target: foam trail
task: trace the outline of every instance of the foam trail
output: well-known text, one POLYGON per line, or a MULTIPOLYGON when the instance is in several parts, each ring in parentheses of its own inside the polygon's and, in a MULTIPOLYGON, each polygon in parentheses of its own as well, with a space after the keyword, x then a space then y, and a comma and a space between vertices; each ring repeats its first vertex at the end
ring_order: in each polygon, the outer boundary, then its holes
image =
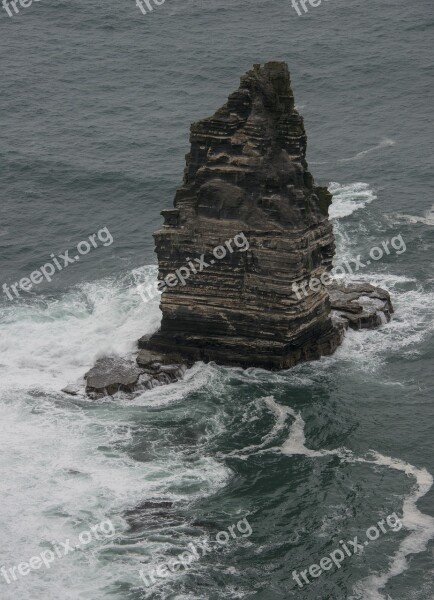
POLYGON ((223 455, 220 452, 220 456, 228 456, 237 457, 243 459, 247 458, 247 456, 243 456, 259 450, 265 449, 266 446, 276 438, 281 431, 285 428, 288 415, 293 415, 292 408, 279 405, 275 402, 272 396, 262 398, 266 405, 276 416, 276 421, 271 431, 262 438, 262 442, 260 444, 247 446, 241 450, 237 450, 223 455))
POLYGON ((404 501, 402 522, 405 528, 413 532, 402 541, 398 550, 393 556, 388 571, 379 575, 372 575, 357 583, 354 588, 355 595, 351 596, 350 600, 387 600, 385 596, 380 593, 390 579, 399 575, 410 567, 406 557, 411 554, 417 554, 426 550, 428 543, 434 536, 434 518, 421 512, 417 507, 417 501, 428 493, 433 484, 433 477, 425 468, 420 469, 410 464, 395 458, 385 456, 377 452, 373 452, 374 460, 357 459, 361 462, 371 463, 397 470, 415 478, 416 484, 412 492, 404 501))
POLYGON ((340 163, 350 162, 362 159, 367 155, 378 150, 395 145, 395 141, 388 138, 385 138, 378 144, 366 150, 362 151, 351 157, 346 158, 335 161, 317 161, 313 162, 309 161, 311 165, 335 164, 340 163))
POLYGON ((330 450, 320 450, 316 451, 305 447, 305 440, 304 429, 305 423, 300 414, 295 412, 291 407, 280 405, 274 401, 273 395, 262 398, 266 406, 276 416, 276 422, 269 434, 265 435, 260 444, 248 446, 224 455, 245 459, 247 455, 253 453, 260 454, 266 452, 278 451, 289 456, 298 454, 313 457, 318 457, 330 455, 337 455, 344 458, 352 455, 351 451, 345 448, 330 450), (266 448, 267 444, 271 443, 286 426, 288 416, 294 417, 294 421, 289 430, 289 434, 285 442, 279 447, 274 446, 266 448))
MULTIPOLYGON (((379 575, 372 575, 357 583, 354 589, 355 595, 349 600, 387 600, 380 592, 390 579, 397 576, 406 570, 409 566, 406 557, 410 554, 416 554, 425 551, 428 543, 434 536, 434 518, 421 512, 417 507, 418 500, 427 494, 433 484, 433 476, 424 468, 419 468, 406 462, 396 458, 385 456, 375 451, 371 451, 372 459, 355 457, 351 450, 344 448, 329 450, 313 450, 306 447, 304 429, 305 423, 301 415, 290 407, 277 404, 272 396, 263 399, 268 409, 272 411, 276 417, 276 424, 271 433, 266 437, 269 441, 272 435, 281 430, 288 415, 293 417, 294 421, 290 427, 288 436, 281 446, 280 451, 287 456, 302 455, 313 458, 334 455, 338 456, 344 461, 352 463, 366 463, 382 466, 402 472, 416 480, 416 484, 409 496, 404 499, 402 521, 404 528, 412 532, 402 541, 398 550, 393 556, 388 571, 379 575)), ((256 447, 263 447, 264 443, 256 447)))
POLYGON ((279 420, 283 414, 292 416, 294 420, 289 430, 289 434, 287 438, 280 448, 281 453, 289 456, 296 455, 304 455, 310 457, 320 457, 332 455, 337 455, 343 458, 347 458, 348 456, 352 456, 352 452, 345 448, 341 448, 333 450, 313 450, 306 447, 305 442, 306 441, 304 431, 305 423, 300 413, 295 412, 291 407, 283 406, 276 403, 273 397, 269 397, 264 399, 267 406, 276 416, 279 420))
POLYGON ((353 156, 348 158, 338 160, 339 163, 341 163, 359 160, 363 158, 367 155, 375 151, 388 147, 395 145, 395 141, 390 139, 386 138, 379 143, 379 144, 361 152, 360 152, 353 156))
POLYGON ((406 222, 412 224, 421 223, 430 226, 434 226, 434 204, 430 209, 426 211, 424 217, 420 217, 412 215, 401 214, 399 213, 395 215, 398 221, 406 222))

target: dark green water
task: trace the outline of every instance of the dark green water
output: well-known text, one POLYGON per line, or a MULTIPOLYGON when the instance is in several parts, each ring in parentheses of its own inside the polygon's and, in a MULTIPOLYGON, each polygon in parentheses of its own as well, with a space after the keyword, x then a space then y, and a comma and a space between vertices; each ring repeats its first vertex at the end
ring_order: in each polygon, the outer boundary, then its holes
POLYGON ((10 584, 0 577, 0 598, 7 600, 142 600, 256 599, 261 600, 430 600, 434 599, 433 384, 433 253, 434 235, 432 163, 433 12, 428 0, 413 4, 399 0, 377 3, 328 0, 299 18, 289 2, 168 1, 146 16, 133 3, 40 0, 11 18, 0 8, 0 43, 2 60, 0 174, 2 201, 0 236, 2 283, 12 284, 106 225, 113 237, 112 245, 100 246, 17 301, 0 294, 1 501, 2 543, 0 565, 9 568, 109 517, 116 528, 116 536, 59 559, 48 569, 38 569, 10 584), (153 281, 156 275, 152 233, 161 223, 160 210, 169 206, 182 176, 190 122, 212 113, 238 85, 238 77, 253 64, 274 58, 289 62, 297 105, 304 117, 309 139, 308 160, 317 181, 331 186, 335 196, 332 212, 338 246, 337 265, 401 236, 405 244, 357 274, 390 290, 396 311, 392 322, 373 332, 351 332, 335 356, 279 374, 197 364, 183 382, 134 397, 95 402, 67 397, 58 390, 79 378, 102 353, 132 351, 135 339, 159 326, 158 302, 144 305, 136 288, 137 281, 153 281), (147 589, 138 572, 146 572, 246 518, 252 534, 237 537, 147 589), (300 588, 291 575, 309 568, 356 536, 364 548, 300 588), (394 512, 403 522, 399 532, 389 528, 366 546, 366 530, 394 512))

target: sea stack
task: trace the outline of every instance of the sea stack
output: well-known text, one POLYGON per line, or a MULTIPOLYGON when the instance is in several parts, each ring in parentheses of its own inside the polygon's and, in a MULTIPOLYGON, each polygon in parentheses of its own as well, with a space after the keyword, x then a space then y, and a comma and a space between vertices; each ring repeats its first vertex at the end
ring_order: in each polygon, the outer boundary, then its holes
MULTIPOLYGON (((315 185, 306 162, 306 136, 302 118, 295 108, 287 64, 271 61, 263 66, 257 65, 242 77, 239 89, 229 96, 228 102, 211 117, 192 125, 183 185, 176 191, 174 208, 163 210, 164 225, 154 234, 159 267, 159 280, 155 285, 161 292, 162 321, 160 329, 151 336, 143 336, 139 341, 140 352, 129 356, 102 356, 84 377, 86 394, 94 398, 122 393, 131 395, 178 381, 195 361, 213 361, 226 366, 259 367, 272 370, 283 369, 333 353, 343 339, 346 329, 374 328, 390 321, 393 309, 388 292, 364 282, 339 283, 330 277, 335 249, 333 231, 327 212, 333 198, 326 188, 315 185)), ((73 385, 62 390, 69 395, 79 393, 73 385)))
POLYGON ((282 62, 270 62, 263 65, 256 65, 242 77, 238 90, 230 95, 226 104, 213 115, 192 125, 183 183, 175 195, 174 208, 163 210, 164 224, 154 235, 159 268, 162 320, 160 330, 150 338, 140 339, 140 347, 161 352, 176 352, 189 360, 213 361, 226 365, 280 369, 333 353, 343 337, 343 327, 332 320, 329 294, 325 285, 320 285, 306 294, 295 294, 293 286, 313 278, 324 279, 331 268, 335 247, 332 225, 327 216, 332 197, 326 188, 315 185, 305 158, 307 141, 303 120, 296 109, 287 64, 282 62), (248 249, 227 252, 224 258, 216 260, 213 250, 242 233, 248 241, 248 249), (183 284, 169 275, 187 266, 191 273, 183 284), (207 266, 195 275, 188 266, 203 256, 207 266))

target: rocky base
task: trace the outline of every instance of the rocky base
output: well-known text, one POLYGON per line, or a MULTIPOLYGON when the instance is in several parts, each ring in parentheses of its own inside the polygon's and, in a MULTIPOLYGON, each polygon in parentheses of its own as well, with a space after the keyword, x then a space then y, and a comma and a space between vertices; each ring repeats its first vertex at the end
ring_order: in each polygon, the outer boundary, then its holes
POLYGON ((150 341, 147 337, 139 339, 139 347, 158 351, 162 353, 169 351, 175 346, 178 352, 190 362, 202 361, 206 363, 212 361, 225 366, 236 366, 244 368, 255 367, 271 370, 278 370, 290 368, 301 362, 319 359, 322 356, 333 354, 342 341, 343 333, 341 328, 335 326, 331 318, 323 326, 308 330, 300 336, 297 345, 293 345, 276 340, 251 339, 247 347, 245 337, 231 336, 230 340, 225 336, 209 335, 205 342, 201 336, 192 334, 183 336, 179 343, 175 337, 170 344, 166 335, 155 334, 150 341))
POLYGON ((330 320, 323 329, 317 328, 306 331, 299 346, 283 345, 278 339, 265 345, 263 340, 253 340, 247 350, 243 341, 232 338, 230 346, 227 337, 209 336, 204 344, 200 337, 192 335, 188 336, 184 335, 180 344, 174 339, 168 344, 164 335, 160 337, 159 331, 151 337, 143 336, 139 341, 139 347, 145 349, 156 348, 162 353, 172 350, 174 345, 179 353, 191 362, 200 360, 206 362, 212 361, 226 366, 255 367, 277 370, 290 368, 299 363, 317 359, 333 354, 342 342, 345 332, 348 328, 357 329, 374 329, 390 321, 393 310, 389 292, 364 282, 346 284, 335 281, 327 288, 331 305, 330 320))
MULTIPOLYGON (((167 350, 163 348, 161 352, 148 349, 150 341, 155 344, 156 334, 143 336, 138 342, 140 350, 135 359, 130 357, 109 356, 99 359, 93 368, 84 375, 86 383, 85 393, 92 398, 99 398, 113 395, 119 391, 130 394, 173 383, 182 379, 187 369, 197 360, 208 362, 212 360, 221 365, 248 367, 255 366, 264 367, 263 340, 260 345, 260 357, 255 365, 255 348, 254 344, 250 353, 246 355, 244 345, 237 348, 235 343, 231 354, 226 354, 227 340, 224 347, 219 348, 217 337, 213 341, 213 345, 201 348, 194 337, 190 348, 176 346, 177 353, 173 352, 174 342, 167 350)), ((363 282, 347 284, 335 281, 328 288, 331 305, 331 328, 324 337, 314 338, 311 331, 306 336, 304 344, 301 348, 293 349, 289 348, 285 356, 281 356, 281 346, 276 342, 274 348, 270 345, 270 354, 267 368, 271 370, 289 368, 300 362, 315 360, 333 353, 341 343, 347 329, 374 329, 390 321, 394 312, 389 293, 382 289, 363 282), (279 352, 273 356, 273 349, 279 352)), ((80 395, 79 386, 69 385, 61 391, 73 396, 80 395)))

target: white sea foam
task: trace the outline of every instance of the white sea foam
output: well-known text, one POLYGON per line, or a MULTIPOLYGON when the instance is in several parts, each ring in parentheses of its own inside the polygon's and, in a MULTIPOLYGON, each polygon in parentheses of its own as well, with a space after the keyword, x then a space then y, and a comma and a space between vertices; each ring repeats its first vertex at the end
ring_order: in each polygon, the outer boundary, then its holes
POLYGON ((283 406, 275 402, 274 397, 270 396, 263 399, 268 409, 273 412, 276 417, 277 422, 281 422, 290 415, 294 420, 289 429, 288 435, 286 439, 280 447, 280 451, 284 454, 289 456, 298 455, 304 455, 310 457, 322 457, 332 455, 337 455, 346 458, 352 455, 351 451, 345 448, 330 450, 315 450, 308 448, 305 444, 306 440, 304 431, 305 423, 300 413, 296 412, 290 406, 283 406))
MULTIPOLYGON (((161 440, 162 452, 152 453, 143 461, 137 460, 126 451, 139 427, 147 440, 147 423, 139 416, 151 403, 162 411, 164 405, 178 402, 195 387, 203 386, 213 375, 211 367, 198 364, 187 376, 184 382, 150 392, 149 401, 138 395, 129 405, 121 396, 113 401, 97 404, 61 395, 60 390, 67 383, 76 381, 91 367, 96 357, 110 352, 127 353, 133 350, 137 338, 156 329, 161 318, 157 299, 145 305, 136 290, 132 276, 119 279, 108 279, 74 288, 57 300, 39 300, 32 303, 11 303, 3 307, 0 325, 0 349, 3 355, 0 370, 0 401, 2 409, 0 424, 0 476, 2 480, 2 521, 7 524, 3 531, 0 562, 8 568, 20 563, 48 548, 52 540, 77 539, 78 533, 110 517, 122 542, 122 551, 110 550, 110 544, 95 541, 86 551, 73 553, 57 561, 49 570, 41 569, 9 585, 0 579, 2 600, 15 600, 19 597, 35 600, 48 597, 70 599, 89 598, 100 599, 112 594, 120 581, 135 587, 140 586, 139 570, 148 551, 158 556, 165 543, 143 542, 128 545, 128 562, 122 558, 126 547, 126 525, 122 513, 149 498, 186 502, 214 493, 226 483, 231 474, 229 469, 205 453, 186 456, 161 440)), ((156 268, 143 267, 143 281, 156 279, 156 268)))
POLYGON ((358 331, 348 330, 342 344, 333 356, 325 359, 319 363, 319 368, 327 369, 329 365, 344 361, 348 368, 359 371, 372 372, 378 370, 379 366, 392 356, 416 355, 420 351, 421 343, 434 333, 433 309, 434 303, 434 292, 425 290, 420 284, 414 289, 402 290, 402 283, 411 282, 411 278, 401 277, 390 274, 373 276, 357 277, 353 279, 363 280, 386 289, 391 293, 395 312, 391 322, 383 325, 380 329, 358 331))
POLYGON ((340 219, 346 217, 363 208, 368 204, 374 201, 377 197, 375 193, 367 183, 359 182, 348 184, 342 184, 335 182, 331 182, 328 187, 329 191, 333 194, 333 201, 329 211, 329 215, 330 219, 340 219))
MULTIPOLYGON (((327 368, 338 361, 344 360, 350 367, 374 372, 384 360, 394 354, 418 353, 421 342, 434 332, 434 293, 430 288, 417 283, 415 279, 401 274, 387 271, 371 273, 366 269, 343 277, 346 282, 365 281, 388 290, 391 294, 395 312, 391 324, 385 324, 378 330, 348 331, 342 345, 333 356, 319 362, 317 369, 327 368)), ((337 246, 335 265, 343 264, 359 254, 360 238, 368 234, 362 230, 363 222, 354 227, 344 218, 354 212, 366 207, 377 197, 366 182, 343 185, 338 183, 330 183, 329 188, 334 195, 330 211, 332 219, 337 246)), ((379 240, 373 240, 372 245, 379 245, 379 240)))
MULTIPOLYGON (((82 376, 87 368, 91 366, 96 358, 105 354, 114 353, 124 354, 133 350, 139 334, 155 330, 158 326, 161 318, 157 300, 145 305, 131 284, 131 276, 121 280, 108 279, 82 285, 72 290, 61 298, 46 300, 42 298, 28 303, 10 303, 4 307, 0 324, 0 350, 2 357, 0 368, 0 381, 3 388, 39 386, 56 390, 82 376)), ((149 280, 156 276, 150 272, 149 280)))

